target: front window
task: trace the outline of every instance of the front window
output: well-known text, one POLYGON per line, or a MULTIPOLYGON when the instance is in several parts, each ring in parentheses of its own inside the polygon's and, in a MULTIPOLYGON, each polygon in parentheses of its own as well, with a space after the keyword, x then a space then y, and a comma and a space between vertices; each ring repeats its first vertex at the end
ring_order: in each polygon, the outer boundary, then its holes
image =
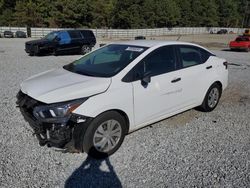
POLYGON ((115 75, 128 65, 130 63, 147 49, 146 47, 141 47, 129 45, 112 44, 97 50, 91 53, 86 55, 70 64, 64 66, 64 70, 65 69, 72 72, 84 75, 99 77, 111 77, 115 75))
POLYGON ((54 40, 58 33, 59 32, 52 32, 48 34, 43 38, 50 41, 54 40))

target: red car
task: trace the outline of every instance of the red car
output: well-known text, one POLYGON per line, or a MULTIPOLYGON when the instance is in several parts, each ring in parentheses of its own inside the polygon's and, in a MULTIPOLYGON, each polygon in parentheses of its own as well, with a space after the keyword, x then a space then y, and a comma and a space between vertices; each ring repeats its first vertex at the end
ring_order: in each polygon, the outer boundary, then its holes
POLYGON ((241 50, 250 51, 250 36, 240 36, 236 38, 235 41, 231 41, 229 45, 231 50, 241 50))

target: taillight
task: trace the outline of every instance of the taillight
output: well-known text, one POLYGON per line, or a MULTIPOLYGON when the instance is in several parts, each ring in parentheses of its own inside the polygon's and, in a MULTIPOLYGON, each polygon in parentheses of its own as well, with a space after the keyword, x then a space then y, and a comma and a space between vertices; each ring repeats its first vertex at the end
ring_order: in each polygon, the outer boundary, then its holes
POLYGON ((228 69, 228 62, 223 62, 223 64, 225 67, 225 69, 228 69))

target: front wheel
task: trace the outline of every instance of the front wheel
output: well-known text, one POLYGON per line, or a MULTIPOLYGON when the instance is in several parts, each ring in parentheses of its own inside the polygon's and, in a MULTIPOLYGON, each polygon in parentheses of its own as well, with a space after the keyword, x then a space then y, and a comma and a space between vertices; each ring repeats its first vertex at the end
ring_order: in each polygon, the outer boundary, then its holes
POLYGON ((38 45, 37 45, 35 46, 34 47, 34 55, 38 56, 40 54, 40 50, 38 45))
POLYGON ((215 83, 214 83, 208 90, 203 102, 201 106, 200 107, 201 110, 207 112, 209 112, 215 109, 218 103, 221 96, 222 89, 219 84, 215 83))
POLYGON ((110 111, 102 114, 95 118, 91 124, 89 126, 86 131, 84 135, 83 134, 82 145, 83 151, 84 151, 94 158, 104 158, 108 156, 113 154, 114 152, 118 150, 122 143, 127 132, 127 128, 125 118, 119 114, 120 113, 114 111, 110 111))
POLYGON ((91 51, 91 47, 87 45, 83 45, 81 49, 81 54, 83 55, 90 52, 91 51))

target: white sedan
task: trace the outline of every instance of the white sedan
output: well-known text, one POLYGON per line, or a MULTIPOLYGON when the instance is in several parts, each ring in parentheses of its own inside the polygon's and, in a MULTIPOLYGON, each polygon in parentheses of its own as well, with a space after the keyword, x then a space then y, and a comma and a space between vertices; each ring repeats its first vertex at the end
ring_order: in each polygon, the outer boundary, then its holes
POLYGON ((84 151, 93 157, 105 157, 114 153, 121 145, 126 134, 140 128, 166 118, 195 107, 208 112, 213 110, 217 105, 223 90, 228 86, 228 73, 226 60, 217 57, 206 49, 195 44, 178 42, 136 40, 132 41, 112 43, 94 51, 73 62, 57 70, 52 70, 36 75, 24 81, 21 85, 21 89, 17 96, 21 112, 34 130, 40 144, 62 148, 66 148, 70 145, 80 151, 84 151))

